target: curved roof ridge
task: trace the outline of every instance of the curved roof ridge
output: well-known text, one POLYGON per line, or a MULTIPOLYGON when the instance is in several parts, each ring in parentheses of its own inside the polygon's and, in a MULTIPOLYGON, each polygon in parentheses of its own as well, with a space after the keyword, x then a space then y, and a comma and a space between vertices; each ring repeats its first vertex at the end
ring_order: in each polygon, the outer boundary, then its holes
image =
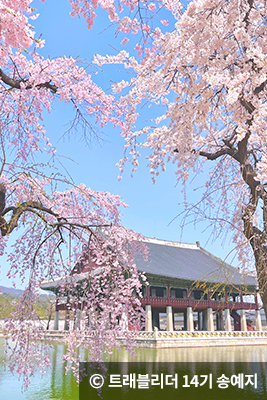
POLYGON ((175 247, 193 249, 197 250, 199 249, 199 245, 198 244, 190 243, 186 243, 171 241, 161 239, 145 237, 144 242, 145 242, 162 245, 175 247))

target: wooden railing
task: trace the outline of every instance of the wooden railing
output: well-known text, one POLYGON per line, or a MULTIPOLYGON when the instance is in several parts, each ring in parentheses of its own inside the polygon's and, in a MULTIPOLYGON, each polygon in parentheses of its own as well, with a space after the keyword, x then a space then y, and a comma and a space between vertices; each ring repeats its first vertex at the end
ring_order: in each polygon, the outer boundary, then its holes
MULTIPOLYGON (((143 307, 147 304, 152 305, 150 306, 160 308, 164 308, 168 305, 172 305, 173 309, 178 309, 182 310, 187 308, 187 306, 191 306, 194 311, 200 311, 210 307, 214 310, 222 310, 228 308, 231 310, 238 310, 242 309, 249 310, 254 310, 258 308, 258 306, 256 303, 238 302, 227 302, 223 300, 218 301, 210 299, 208 300, 197 300, 188 298, 184 299, 178 298, 156 297, 149 296, 151 297, 142 297, 141 303, 143 307)), ((66 299, 61 299, 57 303, 56 310, 66 310, 66 299)))
POLYGON ((238 302, 226 302, 222 300, 220 301, 216 301, 211 299, 207 300, 197 300, 188 298, 184 299, 178 298, 156 297, 153 297, 144 297, 142 300, 142 306, 149 304, 154 307, 165 307, 170 304, 174 309, 184 309, 188 306, 192 306, 193 310, 200 311, 210 307, 214 310, 222 310, 226 308, 237 310, 243 309, 247 310, 252 309, 257 309, 258 307, 256 303, 238 302))

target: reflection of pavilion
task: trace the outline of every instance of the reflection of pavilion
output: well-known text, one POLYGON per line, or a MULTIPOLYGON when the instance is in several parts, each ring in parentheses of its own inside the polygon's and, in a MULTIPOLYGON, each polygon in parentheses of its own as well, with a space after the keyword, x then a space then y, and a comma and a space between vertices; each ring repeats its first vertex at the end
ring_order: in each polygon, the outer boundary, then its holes
MULTIPOLYGON (((256 290, 256 282, 254 276, 244 276, 236 269, 225 263, 200 247, 199 243, 195 244, 188 244, 152 239, 146 239, 144 243, 148 246, 149 252, 148 262, 140 257, 135 258, 139 270, 146 273, 148 284, 142 286, 143 297, 142 304, 146 312, 145 331, 152 331, 155 327, 169 331, 180 329, 191 331, 195 329, 212 331, 217 330, 232 331, 232 317, 234 329, 244 331, 251 329, 250 322, 246 320, 245 310, 255 310, 255 318, 256 330, 261 331, 262 327, 256 290), (164 316, 166 321, 163 326, 164 316)), ((55 329, 58 329, 58 310, 65 310, 68 319, 68 311, 65 305, 57 303, 55 315, 55 329)), ((57 285, 52 281, 42 283, 41 289, 52 290, 57 293, 57 285)), ((127 324, 126 309, 122 318, 124 330, 127 324)))

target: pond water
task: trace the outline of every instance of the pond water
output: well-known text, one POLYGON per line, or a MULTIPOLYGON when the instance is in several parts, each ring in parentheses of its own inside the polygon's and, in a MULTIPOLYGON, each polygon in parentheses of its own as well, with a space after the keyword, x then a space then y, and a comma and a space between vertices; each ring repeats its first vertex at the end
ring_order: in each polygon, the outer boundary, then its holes
MULTIPOLYGON (((0 339, 0 400, 79 400, 79 391, 75 379, 69 374, 66 376, 64 372, 64 367, 62 364, 62 357, 65 351, 65 346, 62 344, 54 344, 53 348, 50 355, 51 361, 51 367, 43 377, 37 375, 32 378, 32 383, 26 393, 21 393, 21 382, 6 369, 3 362, 4 356, 4 349, 5 343, 4 339, 0 339)), ((241 346, 239 347, 225 347, 193 348, 171 349, 136 349, 136 357, 131 357, 123 348, 121 351, 115 350, 113 354, 110 356, 109 361, 116 362, 137 362, 141 364, 145 362, 162 363, 169 362, 204 363, 227 363, 231 362, 240 363, 267 363, 267 346, 241 346)), ((264 367, 264 391, 261 386, 261 393, 266 391, 266 376, 264 367)), ((256 397, 251 398, 260 399, 265 398, 255 394, 256 397)))

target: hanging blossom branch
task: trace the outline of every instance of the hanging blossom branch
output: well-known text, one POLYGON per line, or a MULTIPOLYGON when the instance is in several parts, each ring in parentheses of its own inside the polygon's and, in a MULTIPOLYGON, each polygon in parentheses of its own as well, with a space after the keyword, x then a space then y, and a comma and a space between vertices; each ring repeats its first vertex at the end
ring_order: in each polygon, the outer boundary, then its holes
MULTIPOLYGON (((120 222, 119 207, 126 207, 119 197, 106 193, 93 191, 82 184, 74 188, 61 192, 52 192, 49 196, 45 188, 51 180, 47 179, 38 180, 21 173, 14 182, 3 176, 0 185, 1 243, 3 252, 9 237, 16 231, 22 233, 8 256, 10 266, 9 277, 14 277, 19 273, 23 278, 28 270, 29 280, 26 289, 11 320, 7 321, 6 328, 11 340, 16 343, 15 347, 8 345, 7 350, 11 370, 23 375, 25 387, 29 384, 29 370, 32 375, 38 367, 34 362, 34 353, 39 360, 44 349, 30 343, 44 339, 44 333, 39 329, 38 318, 32 306, 38 297, 38 289, 43 279, 51 279, 51 282, 59 282, 55 287, 59 299, 69 297, 65 307, 73 314, 81 313, 80 320, 84 327, 81 332, 77 323, 71 335, 67 335, 69 348, 66 355, 66 360, 78 378, 78 369, 79 355, 73 358, 72 350, 79 337, 81 347, 91 347, 90 358, 98 359, 103 352, 109 352, 113 346, 117 345, 116 334, 120 329, 118 322, 122 312, 122 304, 126 304, 130 325, 136 327, 140 325, 139 316, 143 314, 141 303, 141 286, 140 275, 134 262, 134 253, 146 253, 141 241, 141 236, 123 227, 120 222), (25 363, 30 364, 28 369, 22 368, 25 363), (71 255, 65 256, 71 249, 71 255), (133 299, 133 292, 138 293, 133 299), (92 321, 88 325, 88 318, 92 321), (7 219, 9 212, 11 216, 7 219)), ((130 334, 126 338, 129 348, 134 345, 130 334)), ((48 358, 46 357, 43 368, 47 366, 48 358)))
MULTIPOLYGON (((37 17, 35 10, 30 7, 31 0, 2 0, 0 7, 1 28, 0 33, 0 121, 1 141, 0 158, 1 162, 0 187, 0 255, 7 255, 7 264, 11 267, 7 275, 13 279, 18 277, 24 282, 29 275, 29 281, 12 319, 7 322, 7 333, 15 346, 7 346, 11 371, 23 375, 27 387, 30 377, 40 364, 44 369, 49 359, 42 364, 42 349, 37 343, 43 336, 37 323, 38 319, 32 303, 38 298, 38 288, 45 278, 61 283, 55 289, 60 297, 68 299, 66 306, 71 315, 80 309, 85 328, 82 332, 75 328, 69 339, 69 349, 66 357, 71 367, 77 365, 79 357, 72 352, 75 346, 90 346, 89 358, 100 361, 101 353, 109 352, 116 343, 116 334, 119 329, 118 320, 121 316, 123 303, 128 316, 129 324, 135 328, 140 327, 139 317, 142 312, 140 300, 140 275, 135 264, 134 253, 146 253, 141 243, 142 237, 122 226, 120 218, 120 209, 126 207, 119 197, 103 192, 97 192, 81 184, 64 191, 56 191, 53 184, 56 180, 52 173, 50 178, 36 179, 43 171, 36 161, 35 154, 41 154, 42 161, 47 152, 50 161, 55 159, 56 150, 47 136, 43 121, 43 112, 50 112, 54 101, 58 99, 73 105, 76 112, 74 123, 81 122, 84 128, 88 128, 87 117, 91 115, 102 129, 108 122, 124 131, 125 125, 123 120, 124 108, 115 100, 115 96, 107 94, 102 88, 95 84, 80 60, 72 57, 44 58, 37 52, 45 43, 34 38, 34 29, 29 22, 37 17), (34 165, 33 171, 21 174, 30 162, 34 165), (7 246, 10 237, 17 237, 10 250, 7 246), (81 266, 80 275, 73 271, 78 262, 81 266), (83 255, 82 245, 87 245, 87 258, 83 255)), ((122 30, 129 25, 138 27, 135 21, 123 20, 120 24, 122 30)), ((85 14, 92 9, 88 2, 83 1, 85 14)), ((70 2, 74 4, 73 17, 77 10, 77 2, 70 2)), ((108 11, 111 18, 113 6, 108 11)), ((126 343, 131 344, 129 334, 126 343)), ((102 1, 103 8, 107 8, 102 1)))

